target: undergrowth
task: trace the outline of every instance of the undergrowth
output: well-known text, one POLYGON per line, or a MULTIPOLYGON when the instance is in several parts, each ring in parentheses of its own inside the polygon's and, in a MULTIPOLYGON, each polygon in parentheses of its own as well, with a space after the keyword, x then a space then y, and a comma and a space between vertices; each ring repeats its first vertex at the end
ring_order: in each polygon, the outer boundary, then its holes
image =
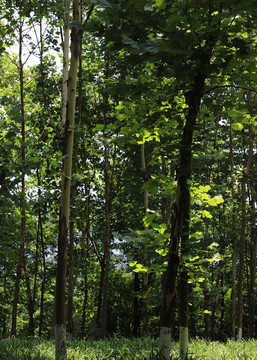
MULTIPOLYGON (((158 341, 151 338, 129 339, 117 337, 104 340, 75 340, 68 342, 68 360, 161 360, 158 350, 158 341)), ((225 343, 202 340, 192 340, 189 345, 188 360, 257 360, 257 341, 253 340, 237 342, 229 341, 225 343)), ((0 360, 53 360, 55 357, 55 347, 53 341, 18 339, 2 339, 0 342, 0 360)), ((171 352, 171 360, 179 360, 179 355, 178 344, 172 341, 171 352)))

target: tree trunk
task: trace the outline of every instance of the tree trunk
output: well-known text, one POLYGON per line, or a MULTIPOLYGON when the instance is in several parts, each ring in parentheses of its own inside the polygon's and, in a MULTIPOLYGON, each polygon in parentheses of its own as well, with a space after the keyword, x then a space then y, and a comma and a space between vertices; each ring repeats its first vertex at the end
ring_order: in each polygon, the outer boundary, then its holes
MULTIPOLYGON (((68 276, 68 289, 67 310, 67 337, 68 339, 72 339, 73 333, 73 303, 74 281, 74 224, 73 219, 70 223, 69 245, 69 255, 68 276)), ((72 191, 71 198, 71 205, 74 200, 74 188, 72 188, 71 193, 72 191)))
POLYGON ((43 270, 43 274, 41 286, 41 290, 40 307, 40 311, 39 330, 39 337, 43 336, 42 335, 42 331, 44 316, 44 296, 45 292, 46 274, 46 268, 45 249, 44 240, 42 222, 41 214, 41 210, 39 207, 39 224, 40 232, 41 246, 42 256, 43 270))
MULTIPOLYGON (((160 351, 165 360, 170 358, 171 313, 174 302, 176 290, 177 269, 179 262, 178 250, 179 248, 179 238, 181 235, 182 247, 186 250, 189 234, 189 228, 190 190, 191 168, 192 154, 191 149, 194 127, 199 108, 205 81, 204 71, 199 71, 196 76, 193 85, 192 90, 186 94, 186 100, 188 107, 188 112, 186 118, 186 123, 183 132, 180 151, 180 159, 177 185, 175 202, 174 206, 168 257, 168 266, 166 271, 163 275, 162 302, 161 314, 160 337, 160 351)), ((184 305, 183 316, 180 329, 181 339, 180 355, 183 360, 187 353, 187 342, 186 338, 188 333, 187 316, 184 305)), ((211 53, 202 65, 203 69, 209 64, 211 53)), ((186 286, 186 277, 183 278, 186 286)), ((185 296, 187 300, 187 292, 185 296)))
POLYGON ((65 127, 66 115, 67 110, 68 92, 68 88, 67 83, 68 85, 69 69, 69 57, 70 35, 70 30, 69 26, 70 20, 70 5, 71 1, 69 0, 62 0, 64 12, 63 21, 64 19, 63 34, 62 42, 63 44, 63 66, 62 73, 63 71, 62 82, 62 123, 63 127, 65 127))
POLYGON ((255 218, 256 210, 255 206, 256 200, 254 185, 254 180, 252 175, 251 179, 251 183, 250 187, 251 191, 251 209, 252 213, 251 218, 251 247, 250 270, 250 277, 249 300, 249 329, 250 333, 249 334, 251 338, 255 338, 255 311, 256 285, 255 281, 256 277, 256 265, 257 243, 257 229, 255 223, 255 218))
MULTIPOLYGON (((66 335, 66 313, 65 300, 66 278, 67 248, 67 244, 69 224, 70 193, 72 169, 72 161, 74 130, 75 109, 76 97, 77 74, 81 40, 81 31, 77 28, 73 26, 71 34, 71 57, 68 82, 67 99, 67 109, 65 123, 63 157, 64 155, 63 166, 61 200, 59 220, 58 252, 56 285, 56 345, 55 354, 56 360, 67 360, 66 335)), ((73 5, 73 18, 75 22, 81 22, 81 5, 79 0, 74 0, 73 5)))
POLYGON ((104 154, 105 162, 105 223, 105 229, 104 252, 104 256, 103 260, 104 262, 103 285, 103 290, 101 318, 101 336, 105 336, 107 332, 107 323, 108 303, 109 283, 110 261, 111 236, 111 189, 109 167, 109 156, 108 145, 105 145, 105 156, 104 154))
POLYGON ((245 244, 246 220, 247 222, 246 215, 246 186, 247 180, 250 170, 252 164, 253 152, 253 129, 252 125, 249 125, 249 150, 248 157, 246 163, 246 167, 243 169, 242 174, 241 186, 242 192, 242 216, 241 223, 240 246, 240 253, 238 279, 238 331, 237 336, 238 340, 242 340, 243 336, 243 284, 244 266, 245 244))
POLYGON ((138 273, 134 272, 134 296, 133 315, 133 336, 136 337, 140 337, 140 323, 139 304, 139 297, 138 299, 140 289, 139 278, 139 277, 138 273))
POLYGON ((12 312, 12 316, 11 335, 16 337, 17 314, 17 310, 19 298, 20 284, 21 277, 24 260, 24 255, 26 231, 26 212, 24 207, 26 199, 25 196, 25 166, 25 115, 24 104, 24 78, 22 57, 23 47, 23 29, 21 23, 19 30, 19 68, 20 90, 21 112, 21 160, 22 164, 21 175, 21 191, 22 195, 21 206, 21 233, 20 242, 19 257, 17 265, 17 269, 15 285, 14 296, 12 312))
POLYGON ((237 204, 237 198, 235 186, 234 165, 234 158, 233 135, 233 129, 230 123, 230 170, 231 176, 232 198, 232 202, 233 206, 232 211, 232 264, 232 281, 231 304, 231 320, 232 338, 236 340, 236 277, 237 257, 237 240, 236 229, 237 207, 236 202, 237 204))
POLYGON ((185 266, 184 267, 183 265, 182 270, 180 273, 180 278, 179 291, 180 289, 179 298, 179 310, 180 314, 179 325, 179 338, 180 358, 181 360, 185 360, 187 358, 188 348, 188 274, 187 270, 185 266))
MULTIPOLYGON (((149 285, 149 275, 146 271, 143 274, 143 294, 142 309, 143 335, 147 336, 148 334, 148 316, 147 297, 149 285)), ((146 164, 145 147, 145 143, 141 144, 141 162, 143 178, 144 184, 146 185, 148 178, 146 164)), ((144 215, 146 216, 148 211, 149 205, 149 194, 147 188, 145 188, 144 193, 144 215)), ((144 266, 148 266, 148 260, 147 247, 145 243, 144 248, 144 266)), ((149 229, 145 226, 145 230, 149 229)))
POLYGON ((86 242, 85 261, 85 267, 84 272, 85 270, 84 279, 84 296, 82 309, 81 328, 81 335, 82 337, 85 336, 85 329, 86 317, 86 313, 88 298, 88 284, 89 258, 89 230, 86 235, 86 242))

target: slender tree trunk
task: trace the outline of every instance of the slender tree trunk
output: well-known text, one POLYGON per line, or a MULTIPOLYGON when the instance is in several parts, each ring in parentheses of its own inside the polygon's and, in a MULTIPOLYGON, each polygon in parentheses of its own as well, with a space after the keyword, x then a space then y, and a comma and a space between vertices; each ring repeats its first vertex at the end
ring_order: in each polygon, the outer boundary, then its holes
MULTIPOLYGON (((69 254, 68 275, 68 290, 67 309, 67 337, 68 339, 72 339, 73 333, 73 303, 74 281, 74 224, 73 219, 70 223, 69 245, 69 250, 68 248, 69 254)), ((71 191, 73 194, 71 194, 71 204, 72 204, 74 200, 74 188, 72 188, 71 191)))
MULTIPOLYGON (((73 297, 74 289, 82 259, 85 253, 85 236, 88 236, 88 232, 82 231, 81 252, 77 266, 77 269, 74 275, 74 220, 76 215, 75 206, 75 202, 77 191, 77 185, 75 180, 71 187, 71 203, 72 207, 71 212, 73 218, 70 224, 70 231, 69 254, 69 269, 68 273, 69 278, 68 285, 68 292, 67 315, 67 334, 70 339, 73 335, 73 297)), ((76 121, 76 127, 79 128, 81 124, 82 112, 82 72, 82 55, 80 51, 79 58, 78 88, 78 98, 77 102, 78 114, 76 121)), ((79 138, 75 139, 75 144, 73 166, 73 173, 76 173, 78 168, 78 160, 79 142, 79 138)), ((86 211, 88 216, 89 194, 87 194, 87 207, 86 211)), ((86 230, 89 225, 89 219, 87 215, 86 220, 86 230)))
MULTIPOLYGON (((23 29, 21 23, 19 30, 19 70, 20 90, 21 112, 21 160, 22 164, 21 177, 21 184, 22 202, 26 202, 25 193, 26 190, 25 185, 25 169, 24 171, 25 163, 25 120, 24 97, 24 72, 22 58, 23 46, 23 29)), ((16 337, 17 314, 17 310, 19 298, 20 287, 20 283, 22 272, 23 265, 24 261, 24 255, 26 232, 26 212, 24 208, 24 204, 21 203, 21 227, 19 257, 17 265, 17 269, 15 285, 13 305, 12 312, 12 318, 11 335, 16 337)))
MULTIPOLYGON (((180 151, 180 161, 175 202, 173 212, 170 243, 169 248, 167 269, 163 276, 162 300, 160 334, 160 350, 165 360, 170 359, 170 349, 171 319, 172 307, 174 303, 176 288, 177 271, 179 260, 178 254, 179 242, 179 238, 181 235, 182 247, 186 250, 189 234, 189 228, 190 190, 191 168, 192 155, 191 148, 192 143, 194 126, 198 113, 203 91, 205 80, 205 67, 209 64, 211 53, 203 59, 202 67, 202 71, 197 73, 193 84, 192 90, 186 94, 186 101, 188 105, 188 112, 186 118, 186 123, 184 128, 180 151)), ((181 338, 180 343, 180 358, 184 360, 187 353, 187 338, 188 334, 187 315, 184 304, 183 319, 181 320, 180 331, 181 338)), ((183 279, 186 285, 187 280, 186 276, 183 279)))
MULTIPOLYGON (((43 273, 41 285, 41 289, 40 308, 39 331, 39 337, 43 336, 42 335, 42 331, 44 316, 44 296, 45 292, 46 274, 46 267, 45 248, 43 232, 42 219, 41 208, 39 204, 38 215, 38 228, 41 244, 42 263, 43 273)), ((37 169, 38 187, 38 197, 42 196, 41 195, 41 184, 39 172, 37 169)))
POLYGON ((139 304, 139 300, 138 296, 140 289, 139 277, 138 273, 135 272, 134 275, 134 296, 133 315, 133 336, 136 337, 140 337, 140 323, 139 304))
POLYGON ((237 242, 236 227, 237 207, 236 202, 237 204, 237 198, 235 186, 234 165, 234 158, 233 135, 233 129, 230 123, 230 171, 231 175, 232 197, 232 202, 233 206, 232 211, 232 230, 231 228, 232 234, 232 281, 231 304, 231 318, 232 338, 236 340, 236 277, 237 257, 237 245, 236 247, 237 242))
POLYGON ((101 335, 105 337, 107 330, 107 323, 108 303, 109 283, 110 261, 111 236, 111 189, 109 167, 109 154, 108 147, 109 146, 105 145, 105 222, 106 220, 105 229, 104 254, 104 263, 103 286, 102 310, 101 323, 101 335))
POLYGON ((254 185, 254 180, 252 175, 251 177, 251 183, 250 187, 251 191, 251 213, 252 211, 251 220, 251 247, 250 270, 250 277, 249 300, 249 323, 250 337, 253 338, 255 337, 255 313, 256 305, 255 307, 256 291, 256 266, 257 244, 257 228, 255 224, 255 218, 256 210, 255 205, 256 199, 254 185))
POLYGON ((67 107, 68 95, 68 88, 67 83, 68 85, 69 69, 69 57, 70 35, 70 30, 69 26, 70 20, 70 7, 71 1, 69 0, 62 0, 64 10, 64 14, 63 18, 64 22, 63 31, 63 40, 62 38, 63 46, 63 68, 62 73, 63 71, 62 82, 62 121, 63 127, 65 126, 66 116, 67 107))
MULTIPOLYGON (((149 275, 146 271, 143 274, 143 292, 142 313, 143 331, 143 335, 148 335, 148 316, 147 297, 149 285, 149 275)), ((142 145, 141 143, 141 162, 143 178, 143 179, 145 186, 148 180, 148 179, 146 163, 145 144, 144 142, 142 145)), ((147 188, 145 188, 144 193, 144 213, 146 216, 148 211, 149 205, 149 194, 147 188)), ((145 243, 144 254, 144 265, 147 266, 148 264, 148 260, 147 247, 145 243)), ((145 226, 145 230, 149 229, 145 226)))
MULTIPOLYGON (((191 301, 190 314, 190 333, 192 338, 195 338, 197 334, 196 331, 196 326, 195 309, 194 299, 193 297, 191 301)), ((192 284, 189 284, 189 293, 192 298, 193 296, 193 289, 192 284)))
POLYGON ((85 336, 85 330, 86 318, 86 314, 88 298, 88 282, 89 262, 89 230, 86 235, 86 242, 85 261, 85 267, 84 272, 85 270, 84 279, 84 296, 82 309, 81 328, 81 335, 82 337, 85 336))
MULTIPOLYGON (((104 144, 104 172, 105 194, 105 230, 104 247, 103 266, 104 270, 103 275, 103 287, 102 300, 101 323, 101 336, 105 336, 107 332, 108 310, 109 284, 110 265, 111 255, 111 239, 112 235, 111 230, 112 192, 111 188, 112 186, 112 182, 110 169, 109 150, 109 146, 106 141, 104 144)), ((106 90, 103 95, 103 109, 104 131, 105 132, 107 128, 108 122, 108 111, 109 107, 108 98, 108 94, 106 90)), ((108 48, 105 53, 105 77, 108 81, 109 77, 109 59, 108 48)))
POLYGON ((33 337, 35 332, 34 317, 36 298, 37 288, 38 267, 39 257, 39 242, 40 236, 39 219, 38 221, 37 237, 36 244, 35 263, 33 272, 34 274, 34 279, 33 290, 31 293, 30 283, 30 279, 28 273, 29 268, 29 264, 26 264, 26 261, 24 257, 24 266, 25 276, 27 288, 28 303, 29 323, 28 335, 33 337))
POLYGON ((237 336, 238 340, 242 340, 243 336, 243 288, 244 265, 245 247, 245 243, 246 221, 247 223, 246 214, 246 185, 249 173, 251 168, 253 155, 253 129, 252 125, 249 125, 249 151, 247 160, 246 165, 242 172, 241 188, 242 192, 242 216, 241 223, 240 246, 239 260, 238 283, 238 331, 237 336))
MULTIPOLYGON (((67 250, 67 244, 69 224, 70 193, 72 169, 72 160, 74 133, 75 110, 76 96, 77 74, 81 40, 81 31, 77 28, 73 26, 71 34, 71 57, 68 82, 67 101, 67 109, 65 123, 63 156, 64 154, 63 166, 62 185, 61 200, 59 222, 58 251, 57 271, 56 280, 56 345, 55 354, 56 360, 67 360, 66 335, 66 311, 65 300, 66 278, 67 250)), ((74 0, 73 5, 73 18, 75 22, 81 22, 81 7, 80 0, 74 0)))
POLYGON ((29 323, 28 335, 30 336, 34 336, 34 310, 33 297, 31 293, 30 283, 30 279, 28 273, 28 269, 26 268, 30 265, 28 263, 27 265, 24 257, 24 269, 26 284, 27 289, 28 305, 29 323))
POLYGON ((179 327, 179 339, 180 355, 180 359, 183 360, 187 358, 188 348, 188 274, 187 270, 185 266, 183 266, 182 270, 180 273, 180 281, 179 288, 180 292, 179 297, 179 306, 180 317, 179 322, 180 320, 179 327))
POLYGON ((101 271, 100 274, 99 288, 97 306, 96 324, 96 325, 99 330, 101 329, 101 318, 102 306, 103 292, 103 288, 104 274, 105 268, 103 262, 104 261, 103 258, 100 262, 101 271))

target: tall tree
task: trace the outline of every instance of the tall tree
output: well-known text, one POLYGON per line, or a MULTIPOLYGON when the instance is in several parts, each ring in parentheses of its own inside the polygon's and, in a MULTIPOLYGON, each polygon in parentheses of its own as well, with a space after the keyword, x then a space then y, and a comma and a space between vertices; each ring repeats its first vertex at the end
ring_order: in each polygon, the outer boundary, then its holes
POLYGON ((25 176, 25 155, 26 151, 25 138, 26 134, 25 125, 25 113, 24 90, 24 65, 22 55, 23 57, 23 21, 21 18, 19 28, 19 63, 18 67, 19 71, 20 95, 21 121, 21 185, 21 225, 20 240, 19 257, 17 265, 17 272, 15 284, 14 299, 13 303, 12 316, 12 322, 11 335, 16 336, 17 311, 18 301, 19 301, 20 283, 24 261, 24 255, 26 232, 26 216, 25 203, 26 199, 25 176))
MULTIPOLYGON (((56 355, 56 360, 67 360, 66 335, 66 309, 65 302, 66 280, 67 246, 69 223, 70 196, 72 169, 72 161, 74 134, 75 112, 76 97, 77 75, 82 32, 81 31, 81 7, 80 0, 74 0, 73 5, 73 24, 71 32, 71 56, 68 80, 67 85, 67 110, 63 121, 64 125, 64 141, 63 154, 64 158, 63 163, 62 186, 61 193, 61 200, 59 220, 58 253, 56 284, 56 355)), ((69 9, 64 10, 69 11, 69 9)))

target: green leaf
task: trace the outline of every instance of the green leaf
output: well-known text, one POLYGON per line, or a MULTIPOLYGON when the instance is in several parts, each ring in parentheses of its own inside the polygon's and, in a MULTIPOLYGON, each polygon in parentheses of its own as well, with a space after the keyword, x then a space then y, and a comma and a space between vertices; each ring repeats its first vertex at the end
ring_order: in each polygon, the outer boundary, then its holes
POLYGON ((209 198, 208 204, 211 206, 216 206, 222 203, 224 203, 224 199, 223 199, 222 195, 219 195, 214 197, 210 199, 209 198))
POLYGON ((168 250, 164 249, 156 249, 155 252, 162 256, 166 256, 168 252, 168 250))
POLYGON ((141 264, 136 264, 136 269, 135 267, 134 272, 148 272, 148 269, 141 264))
POLYGON ((167 225, 164 223, 163 223, 159 225, 155 225, 154 224, 153 229, 157 231, 161 234, 165 234, 164 233, 167 229, 167 225))
POLYGON ((158 42, 155 40, 147 40, 145 44, 141 45, 141 49, 145 52, 153 53, 157 53, 158 52, 158 48, 157 46, 158 42))
POLYGON ((136 266, 137 262, 138 261, 133 261, 129 263, 129 266, 132 267, 136 266))
POLYGON ((209 211, 205 210, 202 211, 202 216, 206 218, 211 219, 213 217, 209 211))
POLYGON ((245 126, 241 123, 237 123, 239 122, 235 123, 232 123, 231 125, 233 129, 233 130, 237 131, 241 131, 244 127, 245 126))
POLYGON ((211 311, 207 310, 204 310, 203 313, 206 314, 211 314, 211 311))
POLYGON ((140 51, 139 44, 137 42, 130 38, 126 36, 125 36, 122 41, 124 44, 129 45, 134 49, 140 51))
POLYGON ((96 132, 102 132, 104 130, 105 126, 104 124, 97 124, 94 128, 93 130, 96 132))
POLYGON ((166 0, 155 0, 155 4, 153 6, 159 9, 164 9, 166 6, 166 0))

